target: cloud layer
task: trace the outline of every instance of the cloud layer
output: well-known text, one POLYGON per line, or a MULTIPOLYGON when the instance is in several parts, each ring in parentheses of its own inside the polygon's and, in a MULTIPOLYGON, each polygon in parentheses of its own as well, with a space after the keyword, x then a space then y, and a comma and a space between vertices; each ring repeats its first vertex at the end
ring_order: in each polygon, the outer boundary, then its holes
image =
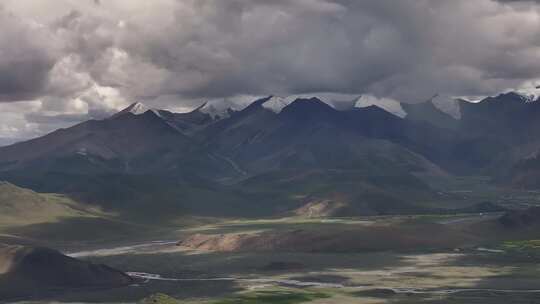
POLYGON ((489 95, 509 89, 540 84, 540 4, 536 1, 455 0, 449 1, 415 0, 379 0, 375 1, 331 0, 167 0, 145 1, 119 0, 97 1, 86 0, 28 1, 5 0, 0 10, 0 40, 10 42, 0 44, 0 103, 15 103, 8 108, 0 104, 0 137, 25 137, 88 118, 100 118, 132 101, 143 101, 153 106, 188 109, 207 99, 246 96, 308 94, 314 92, 328 92, 355 95, 363 94, 407 102, 423 101, 436 94, 452 96, 474 96, 489 95), (27 104, 37 105, 29 112, 27 104))

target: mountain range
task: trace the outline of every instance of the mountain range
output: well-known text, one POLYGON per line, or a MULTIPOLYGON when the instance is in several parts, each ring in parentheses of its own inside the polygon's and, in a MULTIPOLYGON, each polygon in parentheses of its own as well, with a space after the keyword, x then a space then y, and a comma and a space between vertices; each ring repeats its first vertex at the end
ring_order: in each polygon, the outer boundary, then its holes
POLYGON ((269 215, 289 211, 320 200, 332 200, 349 205, 360 214, 376 214, 422 210, 418 202, 436 200, 436 190, 429 185, 430 178, 444 179, 456 176, 488 176, 492 183, 506 187, 537 188, 540 184, 540 137, 536 130, 540 128, 540 104, 536 95, 508 92, 473 103, 463 100, 450 100, 451 105, 442 106, 438 97, 419 104, 398 104, 400 116, 386 104, 363 102, 354 106, 337 108, 330 102, 315 97, 294 99, 271 96, 257 100, 242 108, 216 103, 206 103, 190 112, 180 113, 148 108, 142 104, 135 103, 106 119, 87 121, 66 129, 60 129, 42 137, 0 148, 0 179, 40 192, 63 193, 84 202, 122 211, 134 216, 146 216, 149 209, 158 212, 222 215, 269 215))

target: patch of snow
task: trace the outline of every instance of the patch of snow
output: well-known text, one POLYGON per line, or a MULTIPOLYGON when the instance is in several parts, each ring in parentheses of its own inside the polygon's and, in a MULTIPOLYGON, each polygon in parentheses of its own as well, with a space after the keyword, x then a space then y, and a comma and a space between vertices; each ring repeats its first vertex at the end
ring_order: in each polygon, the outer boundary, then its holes
POLYGON ((491 96, 483 95, 468 95, 466 96, 457 96, 456 99, 460 99, 467 102, 472 103, 478 103, 487 98, 491 96))
POLYGON ((520 95, 525 102, 534 102, 539 100, 540 98, 540 86, 532 86, 534 87, 529 87, 520 89, 516 91, 516 94, 520 95))
POLYGON ((431 100, 431 101, 435 107, 444 113, 445 113, 453 117, 453 118, 458 120, 461 119, 461 110, 459 104, 459 102, 453 97, 446 95, 442 95, 436 94, 431 100))
POLYGON ((142 114, 149 110, 145 105, 139 102, 136 102, 132 104, 125 109, 124 110, 125 112, 129 112, 133 114, 138 115, 142 114))
POLYGON ((114 118, 120 116, 124 114, 129 113, 136 115, 140 115, 146 112, 150 109, 143 104, 139 102, 135 102, 130 105, 122 110, 113 115, 112 118, 114 118))
MULTIPOLYGON (((229 117, 231 111, 240 111, 256 100, 260 99, 262 97, 253 97, 250 99, 246 99, 247 97, 240 96, 229 99, 217 99, 211 100, 202 105, 199 109, 202 112, 208 114, 214 118, 224 118, 229 117)), ((328 100, 317 95, 309 94, 302 94, 300 95, 292 95, 285 97, 273 96, 267 101, 262 104, 263 107, 276 113, 280 113, 283 109, 297 99, 301 98, 308 99, 314 97, 319 99, 333 108, 335 108, 333 104, 328 100)))
POLYGON ((401 105, 401 103, 393 99, 387 98, 378 98, 372 95, 363 95, 356 101, 355 106, 357 108, 363 108, 371 106, 376 106, 392 114, 401 118, 404 118, 407 114, 401 105))
MULTIPOLYGON (((263 107, 275 113, 279 113, 287 106, 298 99, 305 99, 316 98, 335 109, 347 110, 354 106, 358 99, 358 95, 330 93, 312 93, 308 94, 297 94, 284 97, 276 96, 272 96, 269 100, 262 104, 263 107)), ((235 111, 241 111, 256 100, 265 97, 257 96, 252 96, 242 95, 229 98, 224 98, 209 100, 198 108, 201 112, 209 114, 214 118, 225 118, 230 116, 230 110, 235 111)))
POLYGON ((161 114, 160 115, 160 110, 156 109, 150 109, 150 111, 151 111, 157 116, 161 118, 163 118, 161 114))
POLYGON ((207 102, 202 106, 198 109, 203 113, 209 114, 213 119, 221 119, 229 117, 231 112, 238 111, 242 110, 245 106, 241 104, 236 103, 228 99, 214 99, 216 100, 211 100, 207 102))
POLYGON ((461 97, 465 100, 474 103, 480 102, 489 97, 496 97, 502 93, 514 93, 520 96, 523 101, 527 103, 532 102, 540 101, 540 85, 536 85, 529 83, 518 89, 508 89, 493 95, 481 96, 471 96, 461 97))
POLYGON ((281 112, 283 108, 284 108, 292 102, 292 101, 286 99, 281 97, 276 96, 272 96, 270 99, 262 104, 263 107, 272 111, 277 114, 281 112))
POLYGON ((139 102, 135 102, 130 105, 124 109, 111 116, 111 118, 114 118, 122 115, 128 113, 130 113, 134 115, 140 115, 150 111, 160 118, 163 118, 160 112, 161 111, 160 109, 150 108, 145 105, 144 104, 139 102))

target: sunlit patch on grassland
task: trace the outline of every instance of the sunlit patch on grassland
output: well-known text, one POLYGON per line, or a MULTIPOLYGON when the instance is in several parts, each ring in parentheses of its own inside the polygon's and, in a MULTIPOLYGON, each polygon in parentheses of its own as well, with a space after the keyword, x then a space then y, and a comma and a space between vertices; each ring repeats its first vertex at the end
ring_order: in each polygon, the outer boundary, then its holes
POLYGON ((281 304, 289 304, 309 302, 319 299, 329 298, 330 296, 327 294, 319 292, 306 292, 284 291, 260 291, 256 292, 248 293, 227 299, 221 300, 212 303, 215 304, 262 304, 266 303, 281 304))
POLYGON ((502 244, 502 248, 508 251, 519 251, 517 252, 525 251, 529 251, 533 252, 540 253, 540 240, 521 240, 517 241, 507 241, 502 244))
MULTIPOLYGON (((474 287, 477 283, 486 278, 508 274, 514 269, 510 267, 472 266, 460 266, 451 264, 464 256, 460 254, 442 253, 440 254, 430 254, 408 255, 402 256, 403 265, 374 270, 360 270, 352 268, 346 269, 328 269, 325 273, 320 272, 319 275, 326 274, 338 274, 350 279, 349 284, 355 285, 374 286, 382 288, 403 288, 412 287, 424 289, 447 287, 464 288, 474 287)), ((314 276, 317 273, 309 273, 314 276)))

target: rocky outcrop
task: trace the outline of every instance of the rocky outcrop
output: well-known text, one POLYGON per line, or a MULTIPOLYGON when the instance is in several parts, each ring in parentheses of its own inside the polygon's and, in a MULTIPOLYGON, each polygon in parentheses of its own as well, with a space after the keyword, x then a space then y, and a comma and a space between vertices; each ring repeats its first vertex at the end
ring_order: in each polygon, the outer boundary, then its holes
POLYGON ((405 223, 401 225, 380 225, 360 227, 345 227, 330 229, 311 228, 291 230, 281 230, 246 233, 214 234, 195 234, 187 237, 179 242, 178 245, 189 249, 211 251, 240 252, 276 252, 350 252, 383 251, 387 250, 404 251, 435 248, 446 249, 458 247, 471 241, 472 236, 441 224, 427 223, 405 223), (435 233, 438 237, 434 238, 435 233))
POLYGON ((315 200, 309 202, 298 209, 294 210, 294 215, 302 217, 314 218, 337 216, 347 208, 347 204, 338 201, 328 200, 315 200))

